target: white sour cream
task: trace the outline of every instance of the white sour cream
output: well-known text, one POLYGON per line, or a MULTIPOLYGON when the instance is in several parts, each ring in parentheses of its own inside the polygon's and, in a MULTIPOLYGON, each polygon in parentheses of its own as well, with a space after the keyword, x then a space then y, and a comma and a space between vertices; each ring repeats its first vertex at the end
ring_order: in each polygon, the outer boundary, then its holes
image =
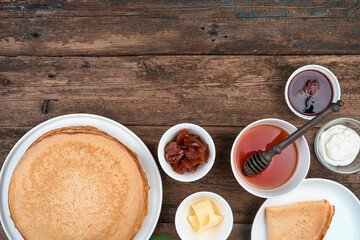
POLYGON ((319 141, 319 149, 320 153, 325 161, 330 164, 334 166, 344 166, 349 164, 353 162, 359 152, 360 148, 360 138, 358 134, 352 129, 342 125, 337 125, 328 129, 321 134, 319 141))

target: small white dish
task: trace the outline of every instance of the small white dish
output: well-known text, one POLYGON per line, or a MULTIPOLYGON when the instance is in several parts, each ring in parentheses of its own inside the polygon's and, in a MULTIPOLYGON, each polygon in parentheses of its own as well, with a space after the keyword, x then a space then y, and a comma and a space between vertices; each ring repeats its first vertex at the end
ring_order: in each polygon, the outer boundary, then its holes
POLYGON ((324 240, 336 240, 340 239, 353 240, 359 239, 360 233, 359 223, 360 221, 360 201, 349 189, 338 183, 330 180, 318 178, 312 178, 308 179, 305 179, 300 186, 290 193, 277 198, 268 199, 262 204, 257 213, 252 224, 251 237, 252 240, 268 240, 265 208, 268 207, 279 206, 306 201, 316 201, 325 199, 329 201, 330 204, 335 206, 335 213, 324 240))
POLYGON ((252 128, 256 126, 263 125, 273 125, 283 129, 290 134, 296 131, 297 129, 295 126, 283 120, 272 118, 268 118, 253 122, 242 130, 237 137, 234 142, 232 147, 230 159, 231 163, 232 170, 235 177, 238 182, 245 190, 254 195, 259 197, 266 198, 279 197, 277 196, 283 195, 291 191, 297 187, 305 178, 308 172, 310 165, 310 153, 308 144, 304 136, 301 137, 295 141, 297 149, 298 155, 298 159, 296 167, 294 172, 288 181, 276 188, 270 189, 263 189, 257 188, 250 184, 244 180, 244 176, 239 174, 238 168, 235 162, 236 145, 242 135, 247 131, 252 128))
POLYGON ((174 126, 167 130, 163 135, 160 140, 158 147, 158 156, 159 162, 162 168, 168 176, 178 181, 185 182, 190 182, 195 181, 205 176, 209 172, 212 167, 214 163, 216 154, 215 145, 211 137, 206 130, 199 126, 194 124, 188 123, 183 123, 174 126), (166 144, 172 140, 182 129, 188 129, 190 133, 195 134, 200 136, 201 140, 209 145, 209 153, 208 162, 200 164, 194 173, 187 171, 183 175, 176 172, 172 169, 170 164, 165 160, 164 151, 166 144))
POLYGON ((175 219, 175 224, 176 230, 181 239, 186 240, 190 239, 193 240, 224 240, 228 238, 232 230, 233 226, 233 216, 232 211, 229 205, 226 200, 217 194, 210 192, 199 192, 192 194, 184 199, 179 206, 176 212, 175 219), (204 232, 200 233, 195 231, 187 219, 188 215, 192 212, 191 209, 193 204, 206 199, 210 199, 216 207, 215 213, 223 216, 225 221, 204 232))
POLYGON ((288 106, 293 113, 300 117, 304 119, 310 120, 316 116, 317 115, 311 116, 302 114, 295 109, 294 109, 289 100, 289 95, 288 93, 290 84, 294 77, 301 72, 305 71, 306 70, 314 70, 319 72, 326 76, 330 83, 333 89, 333 97, 331 102, 336 102, 341 99, 340 98, 341 94, 340 85, 335 75, 328 69, 322 66, 318 65, 307 65, 298 69, 294 72, 292 74, 288 79, 285 88, 285 99, 288 106))
POLYGON ((330 128, 337 125, 342 125, 350 128, 360 135, 360 121, 354 120, 356 119, 346 118, 338 118, 330 121, 323 125, 319 130, 316 135, 314 143, 314 148, 317 158, 323 166, 332 171, 337 173, 344 174, 348 174, 355 173, 359 171, 360 171, 360 153, 358 153, 354 161, 348 165, 342 166, 334 166, 330 164, 324 160, 322 154, 320 153, 319 146, 320 137, 322 134, 324 132, 330 128))

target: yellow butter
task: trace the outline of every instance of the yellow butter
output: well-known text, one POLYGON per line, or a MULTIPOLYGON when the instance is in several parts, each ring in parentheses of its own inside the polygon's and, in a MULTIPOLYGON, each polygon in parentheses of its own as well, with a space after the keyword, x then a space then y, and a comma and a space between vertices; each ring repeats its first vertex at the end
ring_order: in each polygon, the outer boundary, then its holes
POLYGON ((194 209, 195 214, 189 214, 188 219, 188 220, 194 229, 199 232, 203 232, 215 226, 223 221, 223 217, 219 215, 215 214, 212 204, 210 200, 204 200, 199 202, 192 205, 193 211, 194 209))

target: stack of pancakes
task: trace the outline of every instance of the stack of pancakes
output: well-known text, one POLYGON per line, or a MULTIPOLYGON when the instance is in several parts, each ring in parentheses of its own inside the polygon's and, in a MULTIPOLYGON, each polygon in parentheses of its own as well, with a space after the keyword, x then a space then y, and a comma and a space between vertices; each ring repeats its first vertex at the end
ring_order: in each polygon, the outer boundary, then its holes
POLYGON ((135 154, 116 139, 105 133, 93 127, 88 126, 84 127, 69 127, 58 129, 48 132, 36 140, 27 150, 15 168, 9 185, 9 205, 11 216, 16 227, 24 238, 29 240, 54 239, 133 239, 141 227, 147 213, 149 188, 146 176, 135 154))

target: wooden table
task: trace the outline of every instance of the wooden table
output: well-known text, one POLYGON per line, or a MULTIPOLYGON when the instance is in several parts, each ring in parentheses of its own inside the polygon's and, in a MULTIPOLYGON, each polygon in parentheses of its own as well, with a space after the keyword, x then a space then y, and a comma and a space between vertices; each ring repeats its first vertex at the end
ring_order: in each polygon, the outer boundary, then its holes
MULTIPOLYGON (((233 176, 230 165, 230 150, 235 137, 246 126, 256 120, 270 117, 283 119, 299 127, 306 122, 289 111, 284 99, 284 89, 287 79, 295 69, 308 64, 318 64, 327 67, 338 77, 341 87, 341 98, 346 104, 342 111, 330 118, 345 117, 360 119, 360 72, 360 1, 301 1, 297 0, 261 1, 145 1, 101 1, 97 0, 77 1, 56 0, 30 1, 13 0, 0 2, 0 160, 2 164, 10 150, 22 135, 41 122, 60 115, 79 112, 98 114, 122 123, 136 133, 150 149, 155 158, 157 145, 162 134, 172 125, 183 122, 192 122, 203 126, 213 137, 217 151, 216 161, 211 171, 202 179, 193 183, 182 183, 172 180, 160 169, 163 185, 163 207, 154 236, 166 234, 172 239, 178 239, 174 224, 175 211, 182 200, 190 194, 199 191, 212 191, 224 197, 232 207, 234 218, 234 227, 229 239, 250 239, 251 224, 258 209, 264 200, 248 193, 239 185, 233 176)), ((311 165, 308 177, 325 178, 340 182, 360 197, 360 173, 345 175, 336 174, 324 168, 316 158, 313 148, 314 137, 320 126, 305 135, 311 149, 311 165)), ((7 239, 1 227, 0 239, 7 239)), ((153 239, 167 239, 164 235, 153 239)))

